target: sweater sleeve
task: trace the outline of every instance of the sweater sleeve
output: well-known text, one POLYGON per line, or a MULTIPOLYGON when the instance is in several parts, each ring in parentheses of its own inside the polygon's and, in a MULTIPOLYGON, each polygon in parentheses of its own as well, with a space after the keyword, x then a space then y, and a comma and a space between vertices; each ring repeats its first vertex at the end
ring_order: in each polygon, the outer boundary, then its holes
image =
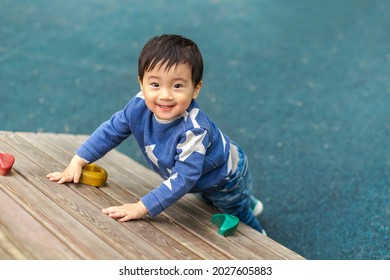
POLYGON ((201 128, 196 128, 186 132, 181 138, 176 149, 175 164, 172 170, 170 177, 152 191, 143 197, 141 199, 148 211, 150 216, 154 217, 174 203, 190 191, 202 175, 203 164, 205 159, 206 149, 209 143, 209 135, 207 131, 201 128))
POLYGON ((131 100, 123 110, 116 113, 107 121, 101 124, 89 137, 76 151, 77 155, 89 162, 93 162, 99 159, 112 149, 119 145, 120 143, 132 134, 129 124, 129 115, 131 100))

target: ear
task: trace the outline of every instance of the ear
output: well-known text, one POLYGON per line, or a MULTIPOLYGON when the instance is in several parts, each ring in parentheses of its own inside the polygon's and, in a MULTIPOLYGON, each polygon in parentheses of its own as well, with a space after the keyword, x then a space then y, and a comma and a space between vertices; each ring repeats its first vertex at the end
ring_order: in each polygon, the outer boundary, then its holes
POLYGON ((138 81, 140 86, 140 90, 143 91, 142 81, 138 75, 138 81))
POLYGON ((198 84, 198 85, 195 86, 193 95, 193 99, 196 99, 198 96, 202 87, 203 82, 201 80, 198 84))

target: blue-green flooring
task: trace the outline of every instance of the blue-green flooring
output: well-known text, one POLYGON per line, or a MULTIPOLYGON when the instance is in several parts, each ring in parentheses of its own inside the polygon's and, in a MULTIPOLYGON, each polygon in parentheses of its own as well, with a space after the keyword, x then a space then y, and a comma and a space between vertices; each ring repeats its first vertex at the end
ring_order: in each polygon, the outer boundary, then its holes
MULTIPOLYGON (((128 99, 138 91, 137 76, 137 59, 143 44, 152 36, 164 33, 179 33, 196 41, 201 48, 205 61, 204 85, 199 101, 204 110, 218 123, 224 132, 246 149, 255 183, 255 193, 266 205, 261 220, 270 237, 309 259, 390 259, 390 15, 390 1, 380 0, 286 0, 206 1, 82 0, 52 1, 0 0, 0 130, 54 132, 88 134, 113 113, 122 108, 128 99)), ((143 163, 141 155, 133 141, 128 140, 118 149, 143 163)))

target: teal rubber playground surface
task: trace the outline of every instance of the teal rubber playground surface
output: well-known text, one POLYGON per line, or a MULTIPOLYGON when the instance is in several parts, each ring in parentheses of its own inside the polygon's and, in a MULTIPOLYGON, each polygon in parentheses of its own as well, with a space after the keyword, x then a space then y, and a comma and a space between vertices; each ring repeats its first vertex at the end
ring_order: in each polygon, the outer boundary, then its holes
MULTIPOLYGON (((176 33, 190 38, 198 43, 205 61, 204 86, 198 100, 202 107, 224 132, 243 147, 248 155, 256 194, 264 203, 265 209, 261 217, 262 224, 271 238, 309 259, 390 259, 390 1, 380 0, 259 0, 231 1, 114 0, 54 1, 0 0, 0 130, 89 134, 103 121, 122 108, 139 89, 137 82, 137 58, 144 43, 153 36, 165 33, 176 33)), ((118 148, 123 152, 144 164, 134 140, 129 139, 118 148)))

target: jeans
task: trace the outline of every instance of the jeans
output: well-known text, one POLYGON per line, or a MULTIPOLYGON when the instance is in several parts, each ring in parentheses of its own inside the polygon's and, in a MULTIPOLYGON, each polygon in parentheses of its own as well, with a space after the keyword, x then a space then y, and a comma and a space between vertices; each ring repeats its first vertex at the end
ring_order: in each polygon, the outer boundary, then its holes
POLYGON ((223 213, 234 215, 240 219, 240 221, 260 232, 262 232, 263 229, 259 222, 253 214, 251 207, 253 203, 252 194, 252 183, 250 174, 248 168, 248 160, 242 148, 236 145, 238 149, 238 153, 239 159, 237 168, 231 179, 226 184, 211 191, 200 193, 201 198, 212 204, 223 213))

